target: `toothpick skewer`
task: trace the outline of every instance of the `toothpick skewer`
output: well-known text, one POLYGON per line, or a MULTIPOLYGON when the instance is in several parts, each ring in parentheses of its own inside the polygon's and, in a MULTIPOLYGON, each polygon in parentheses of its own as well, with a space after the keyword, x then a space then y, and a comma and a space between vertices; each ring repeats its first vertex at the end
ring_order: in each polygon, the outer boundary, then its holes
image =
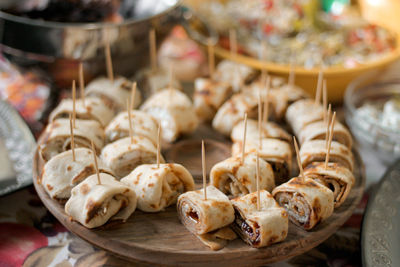
POLYGON ((70 123, 70 127, 71 143, 72 157, 74 162, 76 161, 75 152, 74 134, 73 131, 73 121, 71 113, 69 116, 70 123))
POLYGON ((155 30, 153 27, 150 31, 149 37, 150 51, 150 56, 151 66, 152 72, 155 72, 157 69, 157 57, 156 52, 157 54, 156 47, 156 37, 155 30))
POLYGON ((97 174, 98 184, 101 185, 101 182, 98 166, 96 152, 94 145, 93 140, 91 140, 91 146, 94 159, 96 174, 97 174))
POLYGON ((242 146, 242 155, 241 162, 243 165, 244 161, 245 153, 246 143, 247 127, 247 113, 245 113, 244 116, 244 130, 242 146))
POLYGON ((329 123, 331 118, 330 119, 331 115, 331 104, 329 104, 327 115, 326 126, 327 126, 326 133, 326 138, 325 136, 326 144, 326 150, 328 147, 329 131, 329 125, 330 127, 329 123))
POLYGON ((262 147, 262 106, 261 93, 261 89, 259 89, 258 100, 258 122, 259 140, 259 148, 261 151, 262 147))
POLYGON ((134 141, 133 136, 133 130, 131 114, 131 109, 132 109, 131 105, 131 101, 127 100, 127 110, 128 114, 129 130, 129 135, 131 140, 131 144, 133 144, 134 141))
POLYGON ((157 168, 159 168, 160 162, 160 156, 161 140, 161 125, 159 122, 158 126, 157 141, 157 156, 156 160, 157 164, 157 168))
POLYGON ((79 75, 80 91, 80 96, 83 102, 84 107, 85 105, 85 98, 84 89, 85 85, 84 82, 83 65, 81 62, 79 65, 79 75))
POLYGON ((325 79, 323 81, 323 112, 324 110, 323 115, 324 122, 327 122, 327 100, 328 102, 327 95, 327 83, 325 79))
POLYGON ((106 62, 107 75, 109 79, 113 82, 114 80, 114 75, 113 70, 112 59, 111 55, 110 46, 109 42, 106 42, 105 50, 106 62))
POLYGON ((336 112, 334 112, 332 118, 330 129, 330 132, 329 136, 328 145, 326 153, 325 164, 325 169, 327 169, 329 160, 331 144, 333 136, 334 125, 336 116, 336 112))
POLYGON ((263 123, 266 124, 268 120, 269 112, 269 93, 271 81, 271 77, 269 76, 267 76, 266 81, 266 96, 264 102, 264 107, 262 119, 263 123))
POLYGON ((296 154, 297 161, 300 173, 300 177, 305 178, 303 168, 301 162, 299 151, 298 145, 295 136, 293 136, 294 143, 296 154))
POLYGON ((131 109, 134 109, 135 102, 135 98, 137 86, 137 83, 135 82, 132 83, 131 92, 131 102, 130 106, 131 104, 131 109))
POLYGON ((214 47, 214 46, 211 39, 208 39, 208 61, 209 73, 211 80, 214 75, 215 67, 214 47))
POLYGON ((259 187, 260 180, 260 173, 259 158, 259 154, 257 151, 256 166, 256 181, 257 197, 257 209, 259 212, 260 208, 260 185, 259 187))
POLYGON ((76 128, 75 126, 76 112, 76 87, 75 80, 73 80, 72 83, 72 91, 73 107, 72 113, 73 121, 73 127, 76 128))
POLYGON ((319 104, 320 103, 321 95, 322 84, 323 76, 323 72, 321 68, 318 75, 318 77, 317 86, 315 98, 315 104, 319 104))
POLYGON ((207 200, 207 196, 206 183, 206 170, 205 153, 204 140, 202 140, 202 166, 203 182, 204 198, 204 200, 207 200))

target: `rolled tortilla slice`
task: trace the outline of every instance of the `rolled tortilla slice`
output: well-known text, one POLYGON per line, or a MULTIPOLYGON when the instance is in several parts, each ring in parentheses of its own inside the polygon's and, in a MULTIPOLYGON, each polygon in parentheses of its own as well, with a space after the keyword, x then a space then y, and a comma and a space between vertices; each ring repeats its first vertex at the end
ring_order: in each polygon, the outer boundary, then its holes
MULTIPOLYGON (((300 149, 300 156, 303 168, 305 168, 309 165, 314 162, 325 162, 326 152, 327 151, 326 146, 326 140, 311 140, 305 142, 300 149)), ((345 146, 335 141, 332 141, 330 151, 329 162, 335 162, 347 168, 352 172, 354 168, 354 158, 352 152, 345 146)))
MULTIPOLYGON (((39 145, 39 154, 44 161, 47 161, 54 156, 71 148, 70 123, 69 119, 58 119, 48 124, 38 143, 39 145)), ((101 125, 97 121, 89 120, 76 120, 75 123, 74 135, 75 147, 82 147, 91 148, 91 141, 93 141, 97 153, 99 153, 104 144, 104 131, 101 125)))
POLYGON ((180 135, 193 133, 197 127, 199 123, 198 119, 193 106, 189 98, 183 93, 175 89, 165 89, 153 95, 142 105, 141 109, 151 115, 161 124, 162 130, 162 139, 167 142, 174 142, 180 135))
MULTIPOLYGON (((261 140, 262 142, 262 146, 260 150, 258 140, 248 140, 246 143, 246 153, 256 154, 258 150, 259 155, 262 159, 270 164, 273 170, 275 179, 275 186, 285 182, 290 178, 292 163, 292 151, 289 143, 276 139, 269 138, 265 138, 261 140)), ((242 153, 242 142, 235 142, 232 147, 232 156, 240 156, 242 153)))
MULTIPOLYGON (((82 99, 76 99, 76 118, 84 120, 94 120, 99 122, 104 127, 109 123, 114 116, 114 112, 110 107, 105 105, 103 101, 99 98, 95 97, 86 97, 85 100, 85 106, 82 99)), ((49 119, 53 121, 60 118, 69 118, 70 114, 72 115, 73 111, 73 99, 63 99, 60 103, 51 113, 49 119)))
POLYGON ((291 127, 296 136, 299 136, 300 131, 309 124, 314 122, 323 120, 323 107, 319 104, 315 104, 314 100, 310 99, 302 99, 295 102, 288 107, 286 113, 286 121, 291 127))
MULTIPOLYGON (((232 157, 222 161, 213 166, 210 172, 210 184, 214 186, 229 197, 234 197, 246 195, 257 190, 256 161, 256 155, 252 154, 246 154, 243 163, 241 161, 241 156, 232 157)), ((260 174, 260 178, 259 185, 260 189, 265 189, 271 192, 275 185, 274 176, 271 165, 262 159, 259 160, 260 174)))
MULTIPOLYGON (((325 140, 326 138, 327 124, 323 121, 318 121, 309 124, 302 129, 299 134, 299 138, 300 144, 302 144, 307 141, 312 140, 325 140)), ((349 148, 353 147, 352 146, 352 138, 350 133, 346 127, 339 122, 335 122, 333 133, 333 138, 332 140, 342 144, 349 148)))
POLYGON ((235 94, 228 100, 223 104, 217 112, 212 122, 213 128, 219 132, 227 136, 231 134, 233 128, 239 121, 243 119, 244 114, 247 113, 249 118, 256 118, 257 114, 257 99, 250 94, 240 93, 242 94, 235 94))
MULTIPOLYGON (((155 118, 149 114, 143 111, 135 110, 131 110, 131 119, 132 125, 133 135, 146 137, 155 144, 157 143, 158 124, 155 118)), ((110 143, 122 138, 129 136, 129 127, 128 112, 125 111, 118 114, 108 125, 105 130, 106 140, 107 143, 110 143)))
POLYGON ((138 72, 134 80, 138 81, 140 88, 142 88, 146 96, 150 96, 170 86, 176 89, 181 90, 182 86, 180 82, 173 75, 172 80, 172 85, 171 82, 171 78, 169 74, 165 69, 159 68, 155 71, 149 68, 147 68, 138 72))
POLYGON ((288 233, 288 214, 284 208, 280 207, 271 194, 265 190, 260 190, 260 210, 257 210, 257 191, 231 200, 233 206, 235 210, 235 221, 232 225, 235 232, 248 244, 253 247, 259 248, 271 245, 271 244, 283 241, 286 237, 288 233))
POLYGON ((200 120, 204 121, 208 121, 212 120, 218 109, 227 99, 231 95, 232 91, 231 85, 225 82, 220 82, 216 81, 206 78, 197 78, 194 83, 195 90, 193 96, 194 106, 197 114, 200 120))
POLYGON ((135 211, 137 202, 135 192, 127 186, 116 180, 113 176, 104 173, 100 173, 101 184, 98 184, 97 174, 88 177, 82 182, 73 188, 71 195, 65 206, 65 212, 74 220, 79 222, 84 226, 88 228, 94 228, 103 225, 109 220, 120 220, 124 221, 128 219, 131 214, 135 211))
POLYGON ((231 224, 234 220, 234 210, 227 196, 210 184, 207 188, 207 200, 204 199, 204 189, 187 192, 179 196, 177 206, 179 217, 184 226, 191 232, 197 235, 199 235, 207 233, 231 224))
POLYGON ((350 192, 355 180, 353 173, 348 169, 336 163, 329 163, 326 169, 324 163, 315 162, 310 165, 306 168, 304 172, 305 176, 309 177, 322 184, 329 188, 333 192, 334 198, 334 207, 336 208, 340 206, 346 199, 350 192))
POLYGON ((278 204, 286 209, 289 215, 289 219, 294 223, 302 227, 306 230, 312 229, 315 225, 331 216, 334 209, 334 198, 331 190, 310 178, 306 177, 306 178, 295 177, 289 181, 275 188, 272 193, 278 204))
MULTIPOLYGON (((124 77, 119 76, 112 81, 105 77, 100 77, 95 79, 88 84, 85 91, 85 94, 90 97, 92 96, 101 98, 107 105, 112 107, 116 112, 126 109, 126 100, 130 99, 132 87, 132 82, 124 77)), ((140 91, 136 88, 134 107, 138 107, 142 99, 140 91)))
MULTIPOLYGON (((91 149, 85 148, 75 148, 75 161, 73 161, 72 150, 65 151, 53 157, 45 164, 41 178, 41 183, 49 195, 53 198, 59 200, 68 199, 71 195, 72 188, 91 175, 95 174, 96 172, 93 159, 93 155, 91 149)), ((112 175, 114 173, 98 158, 98 164, 99 172, 107 173, 112 175)))
POLYGON ((170 164, 161 164, 157 169, 157 164, 148 164, 140 165, 127 176, 120 180, 122 182, 130 187, 135 191, 138 198, 138 209, 139 209, 145 212, 158 212, 163 210, 169 206, 176 203, 178 196, 185 192, 194 190, 194 181, 192 175, 181 165, 172 163, 170 164))
POLYGON ((216 71, 213 77, 214 80, 226 82, 230 84, 235 92, 240 91, 243 85, 251 83, 258 75, 257 71, 244 64, 242 64, 229 60, 222 60, 217 66, 216 71))
MULTIPOLYGON (((291 141, 291 136, 282 128, 277 124, 273 122, 267 122, 261 124, 262 128, 261 129, 261 138, 272 138, 281 140, 290 143, 291 141)), ((258 122, 252 119, 248 119, 247 122, 246 140, 258 140, 259 138, 258 122)), ((231 134, 231 140, 234 142, 239 142, 243 140, 244 124, 243 120, 237 123, 234 127, 231 134)))
MULTIPOLYGON (((101 158, 104 162, 115 174, 117 178, 121 178, 127 175, 138 166, 143 164, 147 164, 156 163, 157 154, 157 150, 155 145, 147 138, 139 136, 133 136, 133 142, 130 137, 123 138, 116 141, 105 146, 102 150, 101 154, 101 158)), ((161 155, 160 162, 165 163, 163 158, 161 155)))

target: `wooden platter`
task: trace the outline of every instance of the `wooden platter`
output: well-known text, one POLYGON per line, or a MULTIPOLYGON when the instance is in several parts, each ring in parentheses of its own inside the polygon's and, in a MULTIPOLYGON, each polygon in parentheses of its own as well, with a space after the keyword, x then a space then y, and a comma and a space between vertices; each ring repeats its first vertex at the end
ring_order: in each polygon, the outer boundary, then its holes
MULTIPOLYGON (((347 199, 333 214, 329 219, 320 224, 311 231, 305 231, 290 222, 288 236, 285 241, 262 249, 251 248, 239 239, 232 241, 223 249, 219 251, 212 251, 186 229, 179 221, 175 205, 162 212, 156 213, 145 213, 138 210, 124 223, 116 222, 110 222, 101 227, 90 230, 73 221, 65 214, 63 205, 50 198, 38 181, 43 165, 37 153, 35 153, 33 165, 34 185, 39 196, 51 213, 68 229, 73 233, 92 244, 116 255, 129 260, 161 265, 188 266, 237 266, 250 265, 255 266, 280 261, 303 253, 317 246, 333 234, 352 214, 363 195, 365 183, 365 172, 359 154, 354 150, 356 165, 354 173, 356 182, 347 199)), ((169 160, 184 159, 184 151, 193 150, 201 141, 197 132, 193 137, 170 146, 164 153, 169 160), (178 158, 169 158, 168 155, 174 155, 178 158)), ((225 147, 226 151, 230 150, 230 142, 216 135, 213 141, 214 152, 207 153, 208 162, 224 160, 226 152, 221 152, 216 149, 225 147)), ((198 147, 198 156, 191 152, 186 162, 192 162, 194 166, 186 166, 196 172, 197 166, 201 166, 200 145, 198 147), (198 163, 194 163, 197 157, 198 163)), ((201 126, 198 132, 206 131, 209 133, 202 138, 208 139, 213 131, 205 126, 201 126)), ((201 179, 195 179, 199 186, 201 179)))

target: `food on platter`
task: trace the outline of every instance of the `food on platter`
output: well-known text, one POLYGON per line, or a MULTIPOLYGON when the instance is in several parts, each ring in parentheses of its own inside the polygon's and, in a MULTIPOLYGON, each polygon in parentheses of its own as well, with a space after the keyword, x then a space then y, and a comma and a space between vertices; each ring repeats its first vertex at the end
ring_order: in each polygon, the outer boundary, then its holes
POLYGON ((137 208, 145 212, 157 212, 162 211, 166 208, 176 203, 178 196, 185 192, 194 190, 194 181, 192 175, 188 172, 186 168, 179 164, 171 163, 167 164, 148 164, 144 164, 137 167, 129 174, 120 181, 125 184, 135 191, 138 199, 137 208))
POLYGON ((323 106, 316 102, 312 99, 308 98, 309 99, 304 99, 296 101, 287 108, 286 115, 286 120, 291 127, 295 135, 299 136, 300 131, 309 124, 314 122, 323 120, 324 112, 323 106))
POLYGON ((141 109, 151 115, 161 124, 162 130, 162 139, 166 142, 174 142, 180 135, 189 134, 195 131, 199 123, 195 110, 191 101, 185 94, 178 90, 170 88, 164 89, 156 93, 146 100, 141 109))
POLYGON ((334 204, 335 208, 339 207, 346 199, 351 189, 355 182, 354 174, 347 168, 340 165, 336 163, 329 163, 325 167, 325 163, 319 162, 314 162, 305 169, 304 172, 305 176, 311 178, 320 183, 324 185, 332 191, 334 196, 334 204))
MULTIPOLYGON (((299 138, 300 144, 302 144, 310 140, 325 140, 326 138, 327 127, 327 123, 323 121, 318 121, 309 124, 302 129, 299 134, 299 138)), ((352 146, 352 138, 350 133, 348 129, 344 125, 339 122, 335 122, 333 136, 333 140, 344 145, 349 148, 353 147, 352 146)))
POLYGON ((181 90, 182 86, 180 82, 173 76, 169 74, 167 70, 160 68, 155 69, 157 70, 148 69, 144 69, 138 72, 134 79, 138 81, 138 86, 143 89, 143 91, 148 93, 150 96, 170 86, 177 90, 181 90))
POLYGON ((213 79, 217 81, 228 82, 232 87, 234 92, 240 91, 244 85, 251 83, 257 76, 258 72, 246 65, 242 64, 229 60, 222 60, 217 66, 216 71, 213 76, 213 79))
POLYGON ((87 178, 72 189, 71 196, 65 205, 65 211, 67 215, 71 216, 72 220, 77 221, 88 228, 95 228, 100 226, 111 220, 120 220, 124 221, 128 219, 131 214, 135 211, 137 202, 135 192, 124 184, 116 180, 113 176, 100 172, 99 177, 95 174, 87 178))
MULTIPOLYGON (((39 154, 44 161, 47 161, 54 156, 62 152, 69 150, 71 146, 70 125, 70 119, 58 119, 49 123, 46 128, 39 141, 38 146, 39 154)), ((100 153, 101 149, 104 145, 104 130, 99 122, 92 120, 81 120, 77 119, 75 122, 74 135, 75 147, 83 147, 90 148, 91 141, 94 142, 96 153, 100 153)))
POLYGON ((260 248, 285 240, 288 233, 288 214, 284 208, 280 207, 271 194, 265 190, 260 190, 259 194, 260 198, 260 206, 257 210, 257 192, 255 192, 232 199, 231 202, 235 211, 235 220, 232 227, 237 234, 241 237, 243 241, 253 247, 260 248))
MULTIPOLYGON (((287 142, 276 139, 269 138, 265 138, 261 140, 261 147, 258 145, 258 140, 254 140, 246 142, 245 147, 245 152, 255 154, 258 152, 260 158, 269 163, 272 167, 274 174, 275 180, 275 184, 278 185, 282 183, 287 181, 290 177, 292 164, 292 150, 287 142)), ((237 156, 241 154, 243 149, 241 141, 235 142, 232 146, 232 155, 237 156)))
MULTIPOLYGON (((156 145, 157 142, 157 128, 158 123, 154 117, 147 113, 143 111, 137 110, 132 110, 131 112, 132 134, 138 136, 142 136, 147 138, 156 145)), ((119 139, 124 138, 129 136, 129 128, 128 111, 120 112, 116 117, 115 116, 105 129, 106 142, 109 143, 113 142, 119 139)))
MULTIPOLYGON (((291 136, 282 128, 277 124, 273 122, 269 122, 262 123, 261 134, 261 138, 271 138, 278 139, 284 141, 291 142, 291 136)), ((258 122, 250 118, 247 122, 247 129, 246 136, 247 140, 258 140, 259 138, 258 122)), ((231 134, 231 139, 234 143, 242 141, 243 137, 244 126, 244 122, 240 120, 234 127, 231 134)))
POLYGON ((286 209, 289 215, 289 219, 294 223, 302 227, 306 230, 310 230, 317 224, 327 218, 333 213, 334 207, 334 199, 333 192, 325 186, 307 177, 294 177, 286 183, 282 184, 274 189, 272 193, 278 204, 286 209))
MULTIPOLYGON (((246 154, 242 163, 241 156, 232 157, 224 160, 214 165, 210 172, 210 184, 219 189, 223 193, 230 197, 234 197, 243 196, 256 191, 257 178, 256 173, 256 156, 253 154, 246 154)), ((271 165, 264 160, 260 159, 259 167, 260 171, 259 188, 271 191, 275 186, 274 174, 271 165)))
POLYGON ((232 87, 229 83, 225 82, 216 81, 208 78, 197 78, 194 82, 194 90, 193 101, 197 116, 200 120, 205 121, 209 121, 213 119, 217 111, 224 102, 231 96, 232 92, 232 87))
MULTIPOLYGON (((327 147, 327 142, 324 140, 311 140, 306 142, 301 146, 300 151, 300 155, 303 168, 305 168, 314 162, 324 162, 326 157, 327 147)), ((352 152, 346 146, 335 141, 331 142, 329 162, 335 162, 347 168, 352 172, 354 168, 354 160, 352 152)))
MULTIPOLYGON (((90 176, 96 173, 96 171, 93 160, 93 153, 91 149, 81 147, 83 148, 76 148, 74 151, 70 150, 63 152, 51 158, 44 166, 41 179, 41 183, 48 194, 53 198, 57 200, 64 200, 70 198, 72 188, 90 176)), ((100 173, 107 173, 112 175, 113 173, 98 157, 98 167, 100 173)))
MULTIPOLYGON (((127 175, 138 166, 142 164, 149 164, 156 163, 157 155, 157 149, 155 144, 151 142, 148 138, 140 136, 133 136, 131 137, 125 137, 107 145, 102 149, 100 157, 106 165, 113 171, 117 178, 121 178, 127 175)), ((161 156, 161 161, 163 164, 164 160, 161 156)))
POLYGON ((55 109, 50 113, 49 120, 52 121, 62 118, 68 118, 71 113, 72 115, 75 109, 76 119, 87 120, 94 120, 99 122, 104 127, 109 123, 114 116, 114 112, 110 107, 105 105, 103 101, 99 98, 95 97, 87 97, 84 99, 77 99, 74 106, 74 99, 63 99, 55 109))
MULTIPOLYGON (((125 78, 121 76, 111 80, 105 77, 100 77, 93 80, 86 87, 85 93, 88 97, 92 97, 90 96, 101 98, 105 102, 106 106, 112 107, 115 112, 117 112, 126 109, 126 99, 130 98, 132 87, 132 82, 125 78)), ((142 97, 140 91, 136 88, 135 97, 135 102, 133 108, 139 106, 142 97)))

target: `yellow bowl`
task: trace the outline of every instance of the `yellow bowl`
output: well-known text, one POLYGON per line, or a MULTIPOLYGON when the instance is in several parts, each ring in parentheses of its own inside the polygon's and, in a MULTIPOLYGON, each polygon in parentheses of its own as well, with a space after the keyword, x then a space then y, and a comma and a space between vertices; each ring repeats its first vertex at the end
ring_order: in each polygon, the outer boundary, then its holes
MULTIPOLYGON (((350 82, 359 76, 369 71, 374 70, 384 71, 390 64, 400 58, 400 34, 397 35, 396 49, 392 52, 381 59, 365 64, 360 65, 353 68, 336 67, 324 68, 324 77, 327 81, 328 93, 329 102, 342 103, 345 90, 350 82)), ((290 71, 290 65, 275 64, 275 63, 261 61, 255 58, 242 55, 238 55, 232 58, 230 51, 218 46, 215 49, 215 53, 218 57, 230 59, 247 65, 257 69, 265 69, 271 74, 287 78, 290 71)), ((320 69, 319 68, 307 69, 300 67, 294 67, 295 75, 296 73, 295 83, 311 94, 315 94, 318 74, 320 69)), ((373 82, 377 76, 371 76, 371 79, 367 82, 373 82)))

